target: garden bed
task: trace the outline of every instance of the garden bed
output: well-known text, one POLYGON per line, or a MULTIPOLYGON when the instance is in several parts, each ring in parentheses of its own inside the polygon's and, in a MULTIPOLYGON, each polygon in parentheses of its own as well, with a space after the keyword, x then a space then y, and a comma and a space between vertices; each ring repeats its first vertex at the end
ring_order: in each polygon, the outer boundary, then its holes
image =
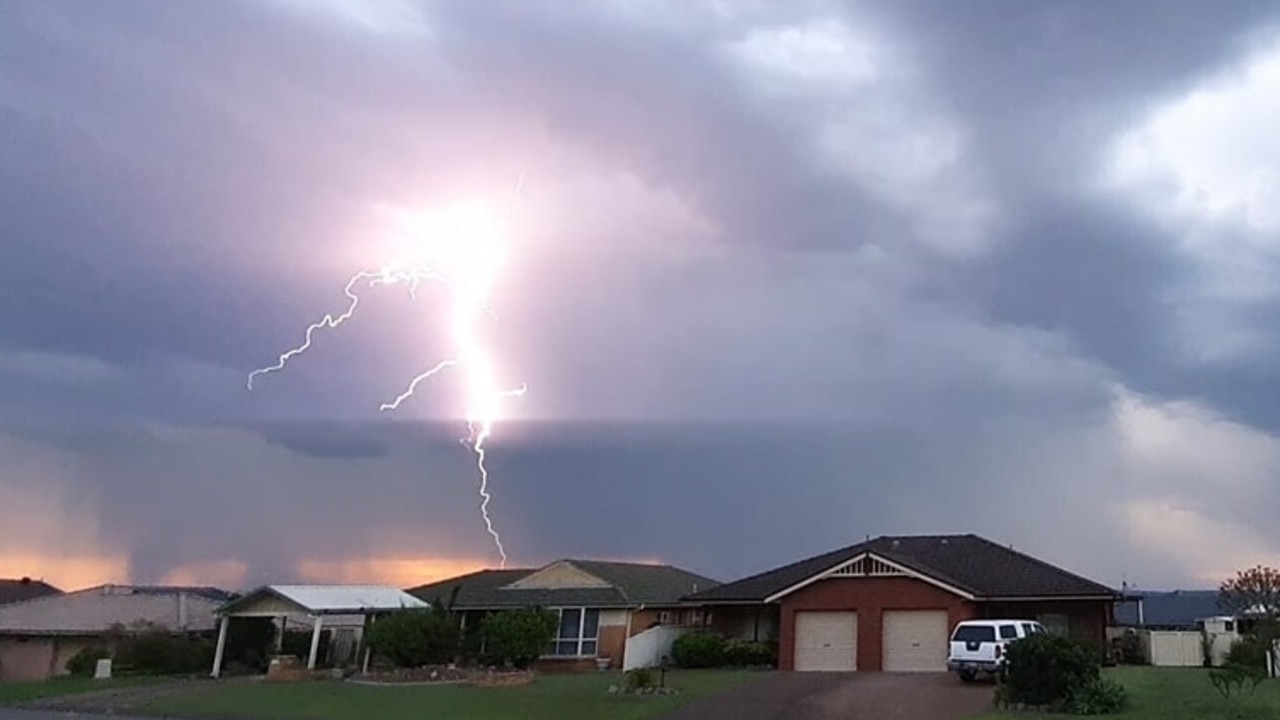
POLYGON ((522 685, 532 682, 536 676, 530 671, 514 671, 489 668, 463 668, 447 665, 412 668, 401 668, 370 672, 349 678, 348 682, 367 685, 450 685, 497 686, 522 685))

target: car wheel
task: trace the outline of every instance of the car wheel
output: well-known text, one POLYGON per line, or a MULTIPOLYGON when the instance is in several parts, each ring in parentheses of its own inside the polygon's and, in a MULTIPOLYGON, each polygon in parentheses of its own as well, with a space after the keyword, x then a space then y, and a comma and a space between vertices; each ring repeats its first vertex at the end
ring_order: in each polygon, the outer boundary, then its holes
POLYGON ((962 682, 969 683, 973 682, 975 680, 976 676, 975 672, 971 670, 961 670, 957 673, 959 678, 962 682))

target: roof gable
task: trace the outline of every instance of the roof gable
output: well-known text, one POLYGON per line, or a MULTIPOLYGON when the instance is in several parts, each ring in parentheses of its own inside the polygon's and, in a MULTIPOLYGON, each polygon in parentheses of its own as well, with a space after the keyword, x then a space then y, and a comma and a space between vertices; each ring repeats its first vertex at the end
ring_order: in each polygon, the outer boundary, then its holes
POLYGON ((1112 589, 1025 554, 973 534, 946 536, 885 536, 806 559, 689 596, 687 600, 702 602, 762 602, 780 599, 788 589, 801 587, 868 553, 960 595, 979 600, 1024 598, 1113 597, 1118 594, 1112 589))
POLYGON ((611 583, 584 570, 567 560, 561 560, 519 578, 503 587, 503 589, 522 590, 547 590, 592 588, 593 589, 615 587, 611 583))

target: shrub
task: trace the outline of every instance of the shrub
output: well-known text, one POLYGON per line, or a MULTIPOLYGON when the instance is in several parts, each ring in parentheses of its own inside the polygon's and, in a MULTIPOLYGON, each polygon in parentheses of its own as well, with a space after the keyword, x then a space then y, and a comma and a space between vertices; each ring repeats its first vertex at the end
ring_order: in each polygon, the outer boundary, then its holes
POLYGON ((369 648, 399 667, 416 667, 432 664, 442 664, 452 662, 458 654, 461 637, 457 619, 438 605, 430 608, 402 610, 379 617, 370 627, 367 638, 369 648))
POLYGON ((726 641, 724 637, 711 631, 695 630, 680 636, 674 641, 672 649, 672 658, 680 668, 713 668, 723 666, 726 661, 726 641))
POLYGON ((626 673, 626 683, 627 689, 633 691, 653 687, 656 683, 653 670, 651 668, 643 667, 631 670, 626 673))
POLYGON ((170 675, 177 674, 189 674, 207 670, 211 666, 214 653, 214 644, 210 639, 174 634, 161 628, 150 628, 131 634, 126 634, 118 640, 114 655, 114 665, 122 671, 144 674, 170 675))
POLYGON ((1233 642, 1225 656, 1224 666, 1236 666, 1265 671, 1266 665, 1267 646, 1265 640, 1257 636, 1245 636, 1233 642))
POLYGON ((1127 707, 1128 695, 1124 687, 1110 678, 1099 677, 1088 681, 1072 692, 1069 705, 1072 712, 1077 715, 1101 715, 1119 713, 1127 707))
POLYGON ((111 653, 108 649, 96 646, 90 646, 82 649, 68 660, 65 667, 69 674, 80 677, 89 677, 94 674, 98 660, 110 657, 111 653))
POLYGON ((1069 702, 1075 692, 1100 678, 1101 668, 1100 658, 1094 649, 1080 641, 1048 633, 1040 633, 1010 643, 1006 649, 1007 667, 1005 680, 1008 702, 1035 707, 1061 708, 1069 702))
POLYGON ((730 638, 725 642, 723 652, 725 665, 736 667, 751 667, 776 666, 776 651, 766 643, 736 638, 730 638))
POLYGON ((543 654, 556 635, 559 623, 556 613, 537 607, 503 610, 485 618, 482 623, 487 654, 495 659, 521 669, 527 668, 534 661, 543 654))

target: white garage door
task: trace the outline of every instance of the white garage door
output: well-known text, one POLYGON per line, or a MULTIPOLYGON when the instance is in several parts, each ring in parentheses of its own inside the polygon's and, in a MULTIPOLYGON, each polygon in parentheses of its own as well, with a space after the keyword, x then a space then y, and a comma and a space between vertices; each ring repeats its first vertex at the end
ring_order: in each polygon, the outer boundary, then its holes
POLYGON ((795 642, 794 669, 798 671, 836 671, 847 672, 856 670, 857 612, 830 612, 802 611, 795 614, 795 642))
POLYGON ((909 611, 885 611, 882 616, 883 628, 883 670, 887 672, 945 672, 948 644, 948 613, 944 610, 913 610, 909 611))

